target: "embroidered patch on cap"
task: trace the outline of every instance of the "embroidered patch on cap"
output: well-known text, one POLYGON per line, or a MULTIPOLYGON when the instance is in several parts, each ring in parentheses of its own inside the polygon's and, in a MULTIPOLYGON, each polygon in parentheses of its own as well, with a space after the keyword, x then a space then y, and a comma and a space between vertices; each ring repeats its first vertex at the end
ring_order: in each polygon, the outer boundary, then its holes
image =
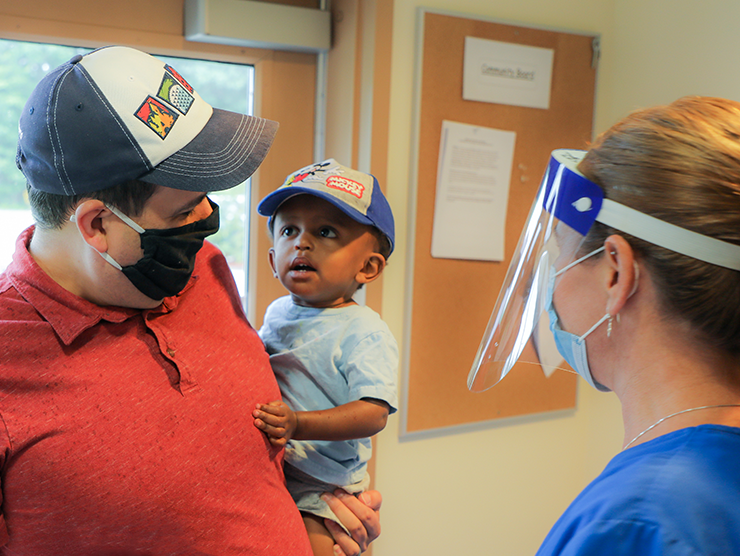
POLYGON ((348 193, 360 199, 361 199, 365 188, 364 185, 358 182, 341 176, 334 175, 328 177, 326 180, 327 187, 343 191, 348 193))
POLYGON ((171 74, 187 91, 191 93, 193 92, 193 88, 174 68, 167 64, 165 64, 165 70, 171 74))
POLYGON ((194 96, 189 93, 193 90, 184 80, 180 81, 175 75, 165 72, 164 76, 157 94, 157 97, 167 102, 183 114, 187 114, 190 107, 194 101, 194 96))
POLYGON ((296 185, 302 182, 310 183, 311 182, 323 182, 325 181, 331 170, 331 174, 339 174, 337 163, 332 167, 330 162, 324 162, 311 165, 292 174, 285 182, 284 186, 296 185))
POLYGON ((178 114, 153 97, 149 96, 134 114, 151 129, 164 140, 171 130, 178 117, 178 114))

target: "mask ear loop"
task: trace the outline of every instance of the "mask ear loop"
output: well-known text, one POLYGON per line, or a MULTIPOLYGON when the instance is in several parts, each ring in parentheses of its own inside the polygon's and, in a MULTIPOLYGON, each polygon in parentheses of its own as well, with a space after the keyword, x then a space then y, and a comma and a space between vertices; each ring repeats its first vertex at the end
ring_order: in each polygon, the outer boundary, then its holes
MULTIPOLYGON (((554 277, 556 277, 585 260, 605 250, 605 246, 601 246, 601 247, 583 256, 567 265, 558 271, 556 271, 554 277)), ((585 333, 579 337, 578 341, 583 342, 587 336, 602 324, 605 320, 613 318, 607 313, 598 321, 585 333)))
MULTIPOLYGON (((637 290, 639 283, 639 278, 640 274, 638 265, 634 260, 633 262, 634 272, 635 276, 635 280, 633 288, 629 294, 627 299, 631 298, 637 290)), ((609 321, 607 327, 607 338, 611 337, 611 333, 613 328, 613 318, 607 313, 609 321)), ((618 312, 615 316, 618 325, 620 322, 620 315, 618 312)), ((610 252, 612 256, 616 254, 615 250, 610 252)), ((603 322, 603 320, 599 322, 603 322)))
MULTIPOLYGON (((144 233, 145 229, 143 228, 129 217, 113 206, 106 203, 105 202, 104 206, 125 223, 140 234, 144 233)), ((73 213, 69 218, 69 221, 76 223, 76 214, 73 213)))
MULTIPOLYGON (((608 312, 603 317, 596 322, 586 333, 579 337, 579 342, 585 341, 585 338, 601 325, 605 320, 609 320, 611 323, 612 317, 608 312)), ((609 335, 609 330, 607 332, 609 335)))
POLYGON ((114 267, 119 270, 123 270, 122 269, 121 265, 114 260, 107 252, 101 252, 96 250, 101 257, 114 267))
POLYGON ((129 217, 115 207, 105 203, 105 207, 130 227, 136 231, 140 234, 144 233, 145 229, 143 228, 129 217))
POLYGON ((603 246, 574 261, 564 267, 555 273, 555 277, 556 277, 585 260, 605 250, 605 246, 603 246))
POLYGON ((635 282, 633 288, 628 297, 628 300, 635 293, 638 287, 640 274, 638 265, 634 260, 633 262, 634 271, 635 277, 635 282))
MULTIPOLYGON (((111 206, 106 203, 105 206, 114 214, 124 222, 140 234, 144 232, 145 230, 135 222, 116 208, 111 206)), ((106 252, 101 252, 91 246, 90 247, 92 248, 107 262, 120 271, 122 270, 122 266, 116 261, 106 252)), ((78 222, 74 213, 69 217, 69 221, 74 223, 78 222)))

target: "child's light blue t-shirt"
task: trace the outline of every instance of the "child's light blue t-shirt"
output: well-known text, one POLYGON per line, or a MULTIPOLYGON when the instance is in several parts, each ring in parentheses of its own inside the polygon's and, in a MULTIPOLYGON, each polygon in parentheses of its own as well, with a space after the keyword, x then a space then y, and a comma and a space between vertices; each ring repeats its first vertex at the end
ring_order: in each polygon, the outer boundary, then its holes
MULTIPOLYGON (((284 400, 295 411, 307 411, 327 409, 365 398, 372 398, 384 401, 390 406, 390 413, 395 412, 398 406, 396 381, 398 365, 398 351, 397 344, 389 329, 376 312, 364 306, 354 305, 339 308, 323 309, 311 308, 295 305, 289 295, 274 301, 267 309, 263 325, 259 333, 265 345, 284 400)), ((371 441, 367 438, 344 441, 290 441, 285 451, 285 461, 315 478, 334 485, 348 485, 361 481, 365 474, 367 462, 371 455, 371 441)))

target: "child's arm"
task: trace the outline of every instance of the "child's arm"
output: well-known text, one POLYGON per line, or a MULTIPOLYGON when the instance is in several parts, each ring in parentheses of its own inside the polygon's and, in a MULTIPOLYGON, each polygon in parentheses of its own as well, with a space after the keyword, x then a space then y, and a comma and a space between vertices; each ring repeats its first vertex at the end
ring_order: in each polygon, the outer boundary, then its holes
POLYGON ((390 407, 383 401, 371 398, 365 398, 325 410, 293 412, 283 401, 266 404, 259 404, 253 413, 255 420, 255 426, 266 433, 272 444, 283 446, 291 438, 298 440, 320 440, 339 441, 373 436, 385 427, 390 407))

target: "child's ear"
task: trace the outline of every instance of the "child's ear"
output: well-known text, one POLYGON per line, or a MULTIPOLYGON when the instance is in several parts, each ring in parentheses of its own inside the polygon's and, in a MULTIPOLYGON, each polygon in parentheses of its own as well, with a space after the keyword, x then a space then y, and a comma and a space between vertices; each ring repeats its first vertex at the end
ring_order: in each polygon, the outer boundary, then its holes
POLYGON ((386 265, 386 260, 384 256, 378 253, 372 253, 365 262, 365 264, 362 269, 358 272, 355 279, 358 284, 365 284, 371 282, 377 278, 383 271, 386 265))
POLYGON ((276 279, 278 276, 276 268, 275 256, 275 252, 274 248, 270 248, 268 252, 268 258, 270 266, 272 270, 273 274, 273 275, 276 279))

